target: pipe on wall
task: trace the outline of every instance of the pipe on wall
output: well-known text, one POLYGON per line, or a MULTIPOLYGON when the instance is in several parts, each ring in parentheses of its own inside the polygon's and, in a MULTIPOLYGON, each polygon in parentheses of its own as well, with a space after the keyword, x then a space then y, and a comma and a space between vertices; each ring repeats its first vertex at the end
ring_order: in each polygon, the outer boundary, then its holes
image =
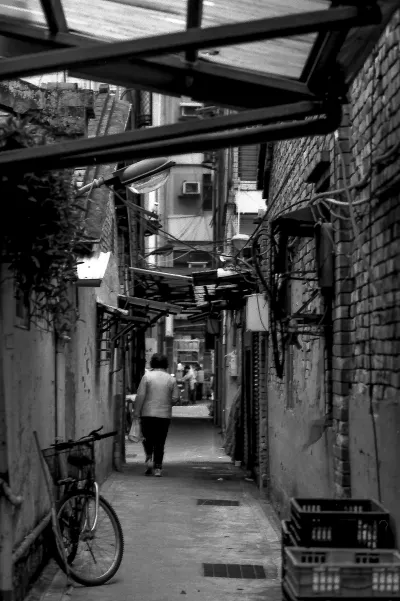
POLYGON ((51 512, 48 512, 45 516, 39 523, 25 538, 22 542, 12 554, 12 563, 15 564, 26 552, 44 530, 51 521, 51 512))

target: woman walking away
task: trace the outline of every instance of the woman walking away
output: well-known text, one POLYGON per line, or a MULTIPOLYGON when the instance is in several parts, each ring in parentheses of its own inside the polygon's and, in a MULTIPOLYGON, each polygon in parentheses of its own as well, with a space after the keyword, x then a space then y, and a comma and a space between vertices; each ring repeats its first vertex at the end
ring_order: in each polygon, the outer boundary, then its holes
POLYGON ((153 461, 154 475, 158 477, 162 475, 162 467, 165 443, 172 415, 172 406, 179 401, 179 390, 175 378, 167 373, 168 361, 166 356, 157 353, 152 356, 150 363, 151 370, 144 375, 138 388, 134 409, 134 417, 140 417, 142 432, 144 439, 143 444, 146 456, 146 475, 151 475, 153 471, 151 463, 153 461))

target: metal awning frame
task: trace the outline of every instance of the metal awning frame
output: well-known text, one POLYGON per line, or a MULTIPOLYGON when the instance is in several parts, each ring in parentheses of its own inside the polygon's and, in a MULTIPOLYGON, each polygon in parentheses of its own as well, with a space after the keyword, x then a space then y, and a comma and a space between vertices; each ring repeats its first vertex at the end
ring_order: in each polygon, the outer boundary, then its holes
POLYGON ((102 334, 112 328, 112 326, 117 325, 121 322, 128 323, 129 321, 128 325, 135 327, 136 324, 146 322, 148 320, 134 316, 130 316, 128 311, 124 309, 106 304, 98 300, 96 304, 102 315, 102 324, 99 328, 99 332, 102 334))
MULTIPOLYGON (((179 307, 180 312, 184 312, 187 307, 183 307, 180 302, 181 298, 186 298, 195 306, 195 301, 190 292, 192 284, 192 277, 179 274, 158 271, 153 269, 149 269, 129 267, 138 276, 138 280, 146 289, 146 294, 153 295, 163 298, 167 298, 173 303, 166 306, 175 307, 179 307), (169 278, 173 282, 166 282, 169 278), (176 297, 177 304, 174 303, 176 297), (186 283, 189 287, 187 290, 186 283)), ((147 297, 140 300, 162 304, 167 304, 160 301, 154 301, 147 297)))
POLYGON ((135 319, 135 322, 127 324, 123 329, 119 331, 116 335, 111 338, 111 343, 114 344, 121 338, 124 336, 128 335, 132 330, 136 330, 138 331, 144 328, 142 327, 144 326, 141 327, 136 324, 146 322, 146 324, 145 328, 149 327, 148 326, 148 321, 149 320, 140 318, 140 322, 138 319, 135 319))
POLYGON ((0 24, 0 53, 14 56, 0 60, 0 80, 67 69, 79 70, 70 74, 90 79, 107 80, 107 69, 111 80, 127 87, 142 87, 164 93, 201 99, 201 89, 208 100, 224 106, 229 90, 229 99, 236 98, 243 91, 240 101, 241 108, 253 107, 255 96, 259 106, 266 106, 264 118, 253 124, 260 127, 250 127, 254 115, 242 113, 234 120, 224 126, 214 118, 191 124, 184 123, 185 132, 168 131, 163 127, 143 131, 144 138, 138 137, 138 132, 122 134, 123 138, 116 140, 114 136, 93 139, 89 148, 86 140, 51 146, 51 154, 40 148, 1 153, 0 164, 34 168, 64 168, 159 156, 164 152, 166 141, 173 154, 204 150, 313 135, 323 135, 336 129, 340 118, 338 85, 327 89, 327 77, 320 77, 328 65, 334 68, 337 54, 352 27, 380 24, 381 14, 376 3, 355 3, 351 0, 325 10, 205 28, 200 28, 202 0, 189 0, 186 31, 119 42, 107 43, 66 32, 66 21, 60 0, 41 0, 50 33, 37 26, 25 25, 16 19, 6 18, 0 24), (196 52, 201 49, 320 32, 300 80, 239 70, 197 59, 196 52), (311 110, 316 119, 307 120, 311 106, 298 108, 306 98, 316 101, 311 110), (285 115, 274 113, 273 106, 284 104, 292 106, 285 115), (185 61, 167 55, 185 52, 185 61), (330 102, 321 109, 320 100, 330 96, 330 102), (254 94, 252 86, 258 87, 258 94, 254 94), (292 119, 287 123, 280 123, 285 119, 292 119), (315 83, 323 80, 322 87, 315 83), (310 89, 317 90, 317 97, 310 89))
POLYGON ((197 148, 221 147, 230 139, 242 138, 252 143, 255 136, 264 140, 267 134, 293 127, 293 120, 297 119, 300 125, 299 129, 304 129, 304 125, 322 130, 324 126, 331 127, 330 120, 336 120, 339 107, 332 109, 320 101, 303 101, 298 103, 243 112, 235 115, 230 115, 203 120, 189 124, 185 122, 106 136, 89 138, 45 146, 15 150, 0 153, 0 166, 11 163, 20 168, 81 167, 102 162, 119 161, 126 157, 147 157, 158 156, 161 150, 165 153, 166 142, 171 152, 195 143, 197 148), (301 120, 318 114, 320 118, 307 122, 301 120), (279 121, 279 125, 267 125, 279 121), (257 125, 262 127, 251 127, 257 125))
POLYGON ((177 315, 182 312, 182 308, 177 305, 175 305, 163 302, 155 301, 149 299, 129 296, 127 295, 118 295, 118 302, 133 307, 139 307, 151 312, 158 312, 162 311, 168 314, 177 315))

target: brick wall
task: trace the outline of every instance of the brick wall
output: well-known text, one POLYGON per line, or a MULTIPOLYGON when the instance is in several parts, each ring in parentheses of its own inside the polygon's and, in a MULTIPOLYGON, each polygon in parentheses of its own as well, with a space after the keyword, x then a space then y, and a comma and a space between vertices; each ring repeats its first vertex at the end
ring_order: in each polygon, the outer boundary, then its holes
MULTIPOLYGON (((362 184, 352 191, 354 201, 367 201, 354 206, 354 220, 346 207, 330 204, 335 253, 335 284, 332 315, 333 337, 332 380, 333 428, 306 450, 302 450, 311 420, 324 414, 327 408, 322 397, 329 395, 325 364, 320 360, 323 349, 323 338, 315 340, 301 337, 302 350, 293 349, 292 400, 289 404, 287 383, 276 378, 271 349, 268 358, 268 406, 271 494, 277 505, 284 506, 292 494, 334 494, 339 497, 356 496, 381 497, 400 524, 400 511, 395 500, 400 492, 400 471, 394 458, 400 453, 399 369, 400 301, 399 252, 400 217, 399 198, 400 180, 398 166, 400 152, 400 15, 398 11, 351 87, 338 138, 345 166, 346 180, 344 180, 339 147, 332 135, 275 144, 270 186, 268 221, 297 201, 306 201, 291 210, 305 206, 315 192, 314 186, 304 181, 323 149, 329 152, 329 189, 343 189, 344 182, 362 184)), ((294 244, 294 268, 313 269, 314 242, 304 240, 294 244)), ((305 284, 294 283, 291 292, 292 306, 302 302, 307 292, 305 284)), ((267 226, 260 244, 263 251, 268 249, 267 226)), ((347 193, 333 196, 337 201, 348 202, 347 193)), ((262 264, 268 280, 268 252, 262 264)))
POLYGON ((365 185, 355 193, 355 200, 368 200, 356 209, 358 227, 360 234, 359 243, 353 244, 350 260, 354 284, 351 300, 353 363, 354 367, 349 399, 349 456, 351 468, 351 494, 380 497, 400 526, 400 510, 398 502, 400 490, 400 472, 397 459, 400 453, 400 375, 399 345, 400 327, 400 261, 399 246, 400 224, 399 186, 400 134, 400 11, 397 12, 354 83, 351 92, 351 147, 354 167, 352 181, 365 176, 365 185))
MULTIPOLYGON (((325 348, 323 336, 300 336, 302 349, 291 346, 285 356, 284 379, 279 379, 276 372, 271 337, 269 337, 266 380, 268 413, 265 425, 269 430, 260 434, 268 440, 269 449, 264 460, 269 462, 264 471, 268 474, 270 495, 277 508, 285 512, 290 496, 321 494, 328 496, 333 493, 333 450, 328 448, 325 436, 311 449, 302 449, 308 439, 311 422, 324 416, 328 402, 325 372, 325 348)), ((322 151, 333 152, 333 137, 317 137, 291 141, 285 141, 275 145, 268 203, 269 212, 268 219, 269 224, 282 211, 297 203, 292 210, 306 206, 314 192, 314 185, 306 182, 306 177, 317 163, 322 151)), ((293 270, 315 272, 315 244, 313 238, 303 238, 295 241, 291 250, 293 270)), ((292 280, 289 294, 292 311, 298 310, 310 297, 316 282, 301 280, 292 280)), ((270 279, 270 268, 269 227, 268 223, 260 242, 263 255, 262 267, 266 280, 270 279)), ((321 297, 319 296, 307 306, 307 312, 321 312, 321 297)))
MULTIPOLYGON (((101 239, 102 250, 110 250, 114 237, 112 219, 114 212, 114 206, 109 189, 103 186, 92 191, 86 198, 86 219, 88 235, 96 239, 101 239)), ((89 122, 88 131, 89 137, 96 137, 124 132, 128 118, 130 107, 129 103, 117 99, 115 95, 102 92, 96 94, 94 102, 94 112, 95 118, 89 122)), ((77 180, 85 184, 99 178, 108 176, 118 167, 115 163, 90 167, 76 172, 77 180)))

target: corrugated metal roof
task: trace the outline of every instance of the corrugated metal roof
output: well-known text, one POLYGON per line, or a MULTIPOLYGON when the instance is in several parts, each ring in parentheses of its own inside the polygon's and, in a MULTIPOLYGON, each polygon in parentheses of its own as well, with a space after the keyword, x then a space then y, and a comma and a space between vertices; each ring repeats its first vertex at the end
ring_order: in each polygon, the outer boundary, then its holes
MULTIPOLYGON (((86 2, 79 0, 63 0, 62 4, 69 30, 75 32, 107 41, 117 41, 138 38, 186 30, 187 0, 175 0, 171 2, 164 0, 90 0, 86 2)), ((213 49, 213 53, 207 52, 201 53, 207 60, 240 68, 299 78, 317 34, 303 36, 213 49)), ((249 21, 264 18, 294 14, 329 8, 330 2, 325 0, 205 0, 203 8, 202 27, 209 27, 231 23, 249 21)), ((46 26, 46 21, 39 0, 0 0, 0 13, 33 23, 46 26)))

